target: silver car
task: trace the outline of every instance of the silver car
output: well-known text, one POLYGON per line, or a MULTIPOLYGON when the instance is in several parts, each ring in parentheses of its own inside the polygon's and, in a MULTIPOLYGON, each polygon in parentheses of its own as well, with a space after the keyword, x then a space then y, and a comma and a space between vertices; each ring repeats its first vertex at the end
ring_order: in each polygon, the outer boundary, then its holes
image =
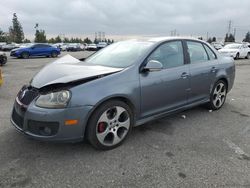
POLYGON ((43 68, 30 82, 21 89, 16 98, 12 114, 11 121, 16 128, 24 134, 39 140, 48 141, 80 141, 86 138, 95 147, 101 149, 111 149, 121 144, 128 135, 133 126, 137 126, 166 115, 202 104, 206 104, 211 110, 217 110, 223 106, 227 94, 233 86, 235 75, 235 69, 234 60, 229 57, 223 57, 207 43, 199 40, 184 38, 157 38, 148 40, 132 40, 115 43, 81 61, 67 55, 43 68))

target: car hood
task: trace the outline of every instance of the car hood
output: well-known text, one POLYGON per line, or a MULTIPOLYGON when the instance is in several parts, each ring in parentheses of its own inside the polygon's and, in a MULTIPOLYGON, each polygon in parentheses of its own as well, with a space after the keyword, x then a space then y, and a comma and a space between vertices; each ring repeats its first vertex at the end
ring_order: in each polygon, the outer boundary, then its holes
POLYGON ((121 68, 115 68, 96 65, 93 65, 82 62, 79 60, 69 55, 67 55, 46 66, 39 72, 34 76, 31 82, 31 86, 32 86, 39 89, 46 86, 57 84, 65 84, 80 81, 82 81, 97 77, 99 78, 103 75, 105 75, 121 71, 123 69, 121 68))
POLYGON ((240 50, 237 49, 220 49, 219 52, 236 52, 240 50))

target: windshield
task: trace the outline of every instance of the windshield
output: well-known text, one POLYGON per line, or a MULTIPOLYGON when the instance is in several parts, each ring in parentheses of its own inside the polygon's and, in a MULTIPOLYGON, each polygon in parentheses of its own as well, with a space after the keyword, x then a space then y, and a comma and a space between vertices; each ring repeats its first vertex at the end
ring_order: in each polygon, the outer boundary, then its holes
POLYGON ((241 46, 241 44, 230 44, 228 45, 227 45, 223 48, 228 49, 239 49, 241 46))
POLYGON ((118 42, 113 44, 94 54, 85 60, 84 62, 87 63, 105 66, 111 67, 122 68, 128 67, 138 60, 141 56, 153 43, 151 42, 146 42, 130 41, 126 41, 124 42, 118 42))

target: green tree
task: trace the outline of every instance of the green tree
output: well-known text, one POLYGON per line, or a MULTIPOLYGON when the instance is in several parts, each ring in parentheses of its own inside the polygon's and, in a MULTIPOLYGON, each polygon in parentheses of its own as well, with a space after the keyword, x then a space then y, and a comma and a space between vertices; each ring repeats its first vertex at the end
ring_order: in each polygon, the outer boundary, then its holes
POLYGON ((213 37, 212 40, 212 42, 216 42, 216 37, 213 37))
POLYGON ((229 42, 229 37, 227 33, 225 37, 225 42, 229 42))
POLYGON ((226 34, 225 41, 226 42, 235 42, 235 36, 234 38, 233 34, 228 34, 230 35, 226 34))
POLYGON ((45 31, 44 30, 40 30, 36 29, 35 38, 35 42, 38 43, 46 43, 47 42, 46 37, 45 31))
POLYGON ((55 39, 54 38, 50 38, 47 42, 53 44, 55 43, 55 39))
POLYGON ((209 37, 207 41, 208 43, 212 43, 212 39, 209 37))
POLYGON ((250 32, 249 30, 246 34, 245 39, 244 37, 243 42, 250 42, 250 32))
POLYGON ((0 28, 0 42, 7 42, 7 36, 5 32, 3 32, 0 28))
POLYGON ((63 40, 59 37, 61 36, 57 36, 55 39, 55 43, 61 43, 62 41, 63 40))
POLYGON ((235 38, 233 34, 230 34, 229 37, 229 42, 235 42, 235 38))
POLYGON ((69 43, 70 42, 69 38, 65 37, 63 40, 64 43, 69 43))
POLYGON ((88 37, 84 39, 83 42, 89 44, 93 43, 92 42, 88 37))
POLYGON ((198 37, 199 40, 203 40, 203 37, 198 37))
POLYGON ((31 41, 30 40, 26 38, 26 39, 23 40, 23 43, 31 43, 31 41))
POLYGON ((94 40, 95 45, 96 44, 98 44, 98 39, 96 37, 94 40))
POLYGON ((18 20, 18 18, 15 12, 13 15, 12 24, 13 25, 9 27, 9 38, 11 42, 21 43, 23 41, 24 37, 23 29, 21 24, 18 20))

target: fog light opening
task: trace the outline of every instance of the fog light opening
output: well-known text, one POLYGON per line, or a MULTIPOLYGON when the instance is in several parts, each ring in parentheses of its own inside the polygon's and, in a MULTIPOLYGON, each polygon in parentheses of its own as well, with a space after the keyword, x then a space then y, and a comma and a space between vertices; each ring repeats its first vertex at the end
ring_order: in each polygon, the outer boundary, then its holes
POLYGON ((52 132, 51 128, 47 127, 40 127, 39 130, 40 130, 40 134, 44 136, 49 136, 53 133, 52 132))

